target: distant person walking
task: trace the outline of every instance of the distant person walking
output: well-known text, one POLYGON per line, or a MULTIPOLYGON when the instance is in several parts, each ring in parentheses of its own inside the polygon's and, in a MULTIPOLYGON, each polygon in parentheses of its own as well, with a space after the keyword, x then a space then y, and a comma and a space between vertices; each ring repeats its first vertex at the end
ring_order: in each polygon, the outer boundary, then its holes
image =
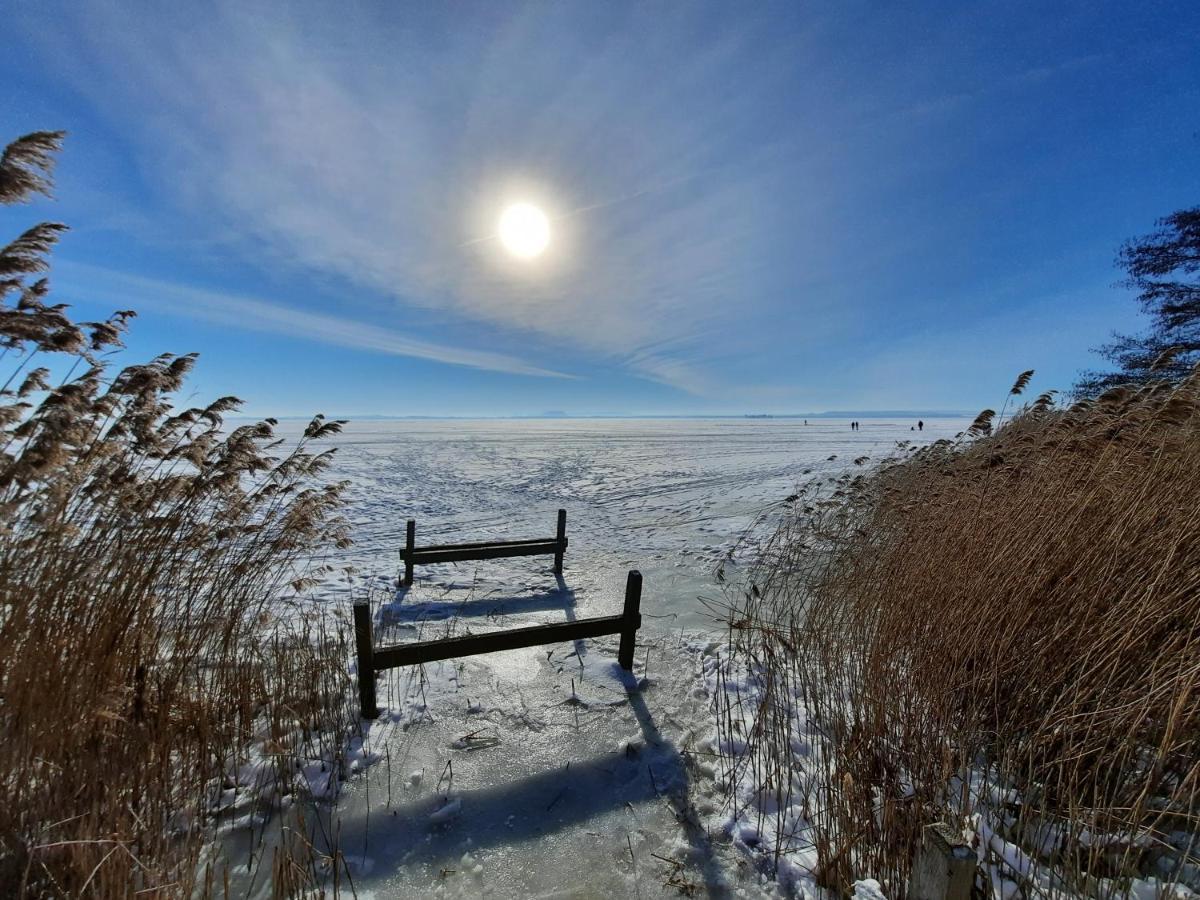
POLYGON ((918 424, 918 429, 919 431, 923 431, 923 421, 919 420, 917 424, 918 424))

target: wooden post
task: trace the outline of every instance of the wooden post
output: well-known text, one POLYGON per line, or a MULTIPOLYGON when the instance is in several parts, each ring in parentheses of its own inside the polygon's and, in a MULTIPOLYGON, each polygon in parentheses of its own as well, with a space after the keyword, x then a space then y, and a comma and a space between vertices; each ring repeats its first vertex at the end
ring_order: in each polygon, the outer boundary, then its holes
POLYGON ((407 523, 406 544, 405 571, 403 585, 405 587, 411 587, 413 580, 414 557, 416 524, 415 520, 409 519, 407 523))
POLYGON ((623 624, 619 645, 618 662, 623 669, 632 672, 637 631, 641 624, 640 607, 642 576, 639 571, 633 570, 628 573, 623 613, 623 624))
POLYGON ((374 719, 379 715, 376 698, 376 678, 370 607, 365 603, 354 603, 353 612, 356 646, 357 672, 360 702, 360 713, 363 718, 374 719))
POLYGON ((558 547, 555 554, 554 573, 560 575, 563 573, 563 559, 567 543, 566 532, 566 522, 567 514, 565 509, 559 509, 557 515, 557 529, 556 538, 558 547))
POLYGON ((950 826, 943 822, 925 826, 922 846, 918 851, 911 874, 908 895, 911 900, 970 900, 974 884, 977 859, 975 852, 969 845, 965 844, 950 826))

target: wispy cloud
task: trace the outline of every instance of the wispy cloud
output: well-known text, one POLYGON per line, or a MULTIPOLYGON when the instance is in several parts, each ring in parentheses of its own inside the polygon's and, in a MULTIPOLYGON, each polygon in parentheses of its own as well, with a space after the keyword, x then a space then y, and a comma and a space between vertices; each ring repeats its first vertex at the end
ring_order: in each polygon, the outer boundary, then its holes
POLYGON ((759 301, 768 197, 788 166, 757 133, 765 126, 744 99, 748 85, 765 92, 777 74, 749 28, 713 30, 679 56, 679 35, 703 26, 705 17, 632 9, 618 15, 620 27, 593 41, 566 7, 496 7, 465 30, 429 11, 396 16, 362 11, 329 22, 319 9, 274 8, 268 28, 259 10, 230 2, 197 14, 139 18, 138 29, 126 29, 122 13, 98 4, 83 12, 55 56, 82 60, 79 82, 88 91, 102 69, 104 108, 128 111, 146 169, 181 203, 215 217, 222 230, 292 266, 331 274, 396 300, 398 321, 404 308, 425 308, 602 359, 621 359, 630 371, 694 392, 709 346, 688 336, 735 326, 739 312, 759 301), (489 234, 502 207, 516 198, 542 203, 556 224, 552 249, 533 266, 506 259, 489 234), (647 347, 674 338, 668 356, 647 347))
MULTIPOLYGON (((156 273, 182 271, 207 287, 229 286, 268 308, 239 304, 235 324, 501 371, 588 374, 584 397, 607 390, 661 398, 664 405, 737 404, 802 381, 804 396, 835 395, 875 358, 887 361, 855 389, 869 407, 901 383, 883 370, 907 364, 889 346, 933 347, 963 338, 962 325, 997 312, 993 284, 1007 272, 1042 273, 1030 285, 1043 292, 1109 274, 1110 251, 1134 221, 1153 221, 1182 189, 1178 137, 1145 143, 1165 109, 1183 109, 1196 91, 1182 19, 1168 26, 1110 8, 1050 16, 1032 6, 1000 4, 985 15, 932 5, 682 4, 493 3, 413 4, 214 0, 136 8, 121 0, 17 4, 6 21, 20 45, 12 64, 53 87, 24 106, 68 115, 39 127, 80 127, 80 143, 102 143, 111 164, 90 175, 115 197, 108 231, 79 257, 135 272, 142 253, 156 273), (553 222, 552 248, 533 266, 507 259, 492 236, 503 206, 518 199, 541 204, 553 222), (158 245, 131 234, 130 213, 159 233, 158 245), (339 320, 314 303, 337 287, 339 320), (108 262, 106 243, 124 237, 118 262, 108 262), (1097 195, 1097 182, 1123 186, 1097 195)), ((229 318, 236 314, 212 296, 175 305, 190 314, 229 318)), ((943 381, 966 394, 969 353, 943 381)))
POLYGON ((392 355, 427 359, 443 363, 511 374, 555 378, 572 378, 576 376, 529 364, 505 354, 448 346, 411 338, 391 329, 369 323, 299 310, 253 297, 209 290, 77 264, 66 264, 60 267, 68 291, 77 279, 90 300, 106 300, 116 307, 132 306, 236 328, 298 338, 315 342, 392 355))

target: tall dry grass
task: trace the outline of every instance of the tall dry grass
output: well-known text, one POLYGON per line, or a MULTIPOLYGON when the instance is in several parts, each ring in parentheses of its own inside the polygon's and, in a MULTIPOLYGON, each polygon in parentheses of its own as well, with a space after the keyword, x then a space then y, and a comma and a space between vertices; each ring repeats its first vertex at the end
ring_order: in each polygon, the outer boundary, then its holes
POLYGON ((1119 896, 1141 887, 1168 893, 1179 880, 1200 889, 1197 844, 1200 833, 1200 376, 1198 371, 1182 383, 1112 390, 1095 401, 1056 410, 1046 394, 994 430, 992 412, 984 413, 961 438, 901 453, 871 473, 800 493, 744 589, 729 598, 734 668, 749 675, 749 689, 723 692, 722 727, 727 744, 744 749, 727 769, 732 801, 780 836, 772 853, 812 849, 817 882, 844 892, 854 878, 877 877, 890 897, 902 897, 923 825, 942 820, 960 826, 982 855, 980 889, 1006 896, 1119 896))
MULTIPOLYGON (((262 785, 260 801, 278 806, 296 789, 298 759, 322 754, 321 737, 347 728, 344 636, 329 624, 277 619, 272 602, 302 585, 306 558, 319 546, 345 543, 345 529, 336 514, 341 486, 319 484, 330 455, 309 451, 308 444, 336 432, 340 424, 314 418, 296 447, 282 448, 269 421, 229 428, 222 420, 238 403, 228 396, 203 407, 179 409, 174 402, 195 357, 163 355, 148 363, 114 370, 112 359, 131 314, 123 311, 107 321, 78 323, 48 298, 47 257, 64 226, 50 223, 34 226, 0 251, 0 480, 0 894, 7 896, 180 896, 221 889, 226 876, 217 857, 206 850, 223 803, 253 748, 262 785)), ((39 132, 11 144, 0 159, 0 203, 16 203, 49 188, 50 167, 63 135, 39 132)))

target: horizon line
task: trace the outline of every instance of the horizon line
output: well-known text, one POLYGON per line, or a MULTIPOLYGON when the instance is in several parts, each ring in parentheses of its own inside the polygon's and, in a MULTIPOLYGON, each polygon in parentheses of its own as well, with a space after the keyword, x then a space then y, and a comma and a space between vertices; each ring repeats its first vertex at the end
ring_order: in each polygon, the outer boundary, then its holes
MULTIPOLYGON (((476 415, 466 414, 322 414, 326 420, 412 421, 417 420, 561 420, 596 419, 788 419, 920 417, 931 418, 968 418, 978 414, 973 412, 950 410, 902 410, 835 410, 819 412, 770 414, 747 413, 711 413, 683 414, 651 413, 539 414, 476 415)), ((260 421, 265 418, 272 418, 278 421, 309 420, 314 415, 277 415, 273 416, 242 414, 226 416, 226 420, 251 420, 260 421)))

